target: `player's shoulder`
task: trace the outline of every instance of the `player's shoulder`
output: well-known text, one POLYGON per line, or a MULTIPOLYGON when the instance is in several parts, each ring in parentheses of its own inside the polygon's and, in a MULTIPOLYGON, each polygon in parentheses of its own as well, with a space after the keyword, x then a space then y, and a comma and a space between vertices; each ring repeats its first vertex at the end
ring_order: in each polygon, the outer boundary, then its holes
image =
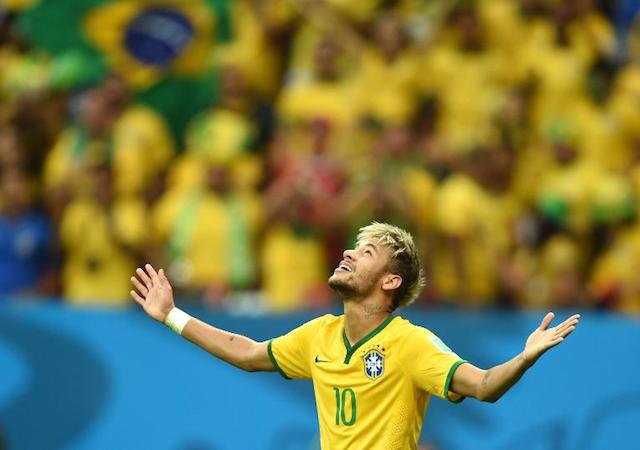
POLYGON ((328 313, 313 319, 312 318, 312 322, 327 324, 331 323, 338 322, 342 323, 344 316, 342 315, 337 316, 333 314, 328 313))
POLYGON ((403 347, 410 352, 418 348, 424 351, 426 349, 448 353, 454 353, 436 334, 426 327, 414 324, 408 320, 400 317, 400 320, 397 319, 393 321, 398 321, 398 327, 404 337, 404 343, 403 347))
POLYGON ((433 332, 423 326, 417 325, 406 319, 400 316, 396 316, 393 321, 394 325, 394 333, 400 335, 407 337, 424 336, 430 337, 435 335, 433 332))
POLYGON ((318 330, 326 328, 340 327, 343 326, 344 320, 344 316, 336 316, 332 314, 325 314, 325 315, 317 317, 307 322, 305 325, 311 328, 318 330))

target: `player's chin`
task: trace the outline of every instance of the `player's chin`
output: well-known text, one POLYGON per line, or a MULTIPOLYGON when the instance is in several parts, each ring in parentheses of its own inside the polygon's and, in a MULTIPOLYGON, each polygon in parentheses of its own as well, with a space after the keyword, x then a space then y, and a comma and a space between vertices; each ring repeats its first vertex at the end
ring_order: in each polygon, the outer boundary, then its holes
POLYGON ((329 277, 328 282, 329 287, 334 290, 341 291, 346 290, 350 288, 350 286, 348 282, 345 278, 341 276, 343 274, 338 273, 334 273, 329 277))

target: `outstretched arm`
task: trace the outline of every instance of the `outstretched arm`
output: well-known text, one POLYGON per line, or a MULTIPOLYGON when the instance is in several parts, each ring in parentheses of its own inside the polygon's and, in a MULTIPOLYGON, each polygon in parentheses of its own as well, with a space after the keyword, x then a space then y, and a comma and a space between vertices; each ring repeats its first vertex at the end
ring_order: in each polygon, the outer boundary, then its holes
POLYGON ((538 359, 543 354, 551 348, 561 343, 576 327, 580 319, 580 315, 574 315, 555 327, 548 328, 554 317, 554 313, 549 312, 544 318, 540 326, 527 339, 523 352, 511 360, 488 370, 482 370, 470 364, 463 364, 456 370, 451 383, 451 391, 464 396, 474 397, 482 401, 495 402, 507 392, 538 359))
MULTIPOLYGON (((246 371, 276 371, 268 355, 267 343, 254 341, 246 337, 215 328, 195 318, 189 318, 180 335, 220 359, 246 371)), ((130 292, 133 299, 140 304, 148 315, 162 323, 166 323, 170 313, 175 307, 171 286, 162 268, 157 272, 151 265, 147 264, 144 270, 139 267, 136 271, 136 276, 130 277, 135 289, 130 292)))

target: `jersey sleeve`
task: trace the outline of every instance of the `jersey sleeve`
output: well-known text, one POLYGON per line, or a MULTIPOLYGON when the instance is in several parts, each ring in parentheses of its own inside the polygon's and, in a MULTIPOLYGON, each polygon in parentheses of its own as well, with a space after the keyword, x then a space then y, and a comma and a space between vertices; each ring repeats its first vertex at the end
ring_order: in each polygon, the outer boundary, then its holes
POLYGON ((268 350, 269 356, 274 366, 285 379, 311 379, 312 346, 313 340, 322 325, 325 321, 327 316, 323 316, 310 321, 282 336, 272 339, 268 344, 268 350))
POLYGON ((450 391, 450 385, 454 374, 458 367, 467 362, 459 357, 434 334, 423 328, 417 327, 409 336, 408 341, 405 345, 405 365, 415 386, 439 397, 455 403, 461 402, 465 397, 450 391))

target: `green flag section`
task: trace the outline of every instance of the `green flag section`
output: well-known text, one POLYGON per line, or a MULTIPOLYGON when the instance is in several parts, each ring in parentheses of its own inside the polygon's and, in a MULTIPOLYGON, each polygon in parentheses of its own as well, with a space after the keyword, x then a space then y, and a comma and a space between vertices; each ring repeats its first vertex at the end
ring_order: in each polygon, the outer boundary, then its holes
POLYGON ((108 72, 119 73, 144 102, 160 110, 167 118, 177 138, 181 138, 184 127, 192 115, 208 105, 214 96, 216 79, 211 64, 211 52, 216 43, 228 41, 232 35, 228 2, 221 0, 125 0, 117 1, 95 0, 48 0, 35 2, 20 11, 17 24, 21 32, 36 48, 46 50, 52 57, 50 86, 62 90, 95 84, 108 72))
POLYGON ((177 142, 182 143, 187 126, 193 116, 212 104, 217 97, 218 91, 217 72, 207 72, 196 78, 181 77, 173 76, 167 77, 148 89, 138 92, 137 97, 141 102, 157 110, 165 117, 177 142))
POLYGON ((36 47, 45 49, 55 56, 74 50, 104 58, 110 70, 120 73, 133 87, 147 88, 159 81, 167 75, 192 76, 199 74, 206 67, 211 49, 218 38, 228 39, 230 35, 229 15, 226 9, 226 2, 216 1, 194 0, 187 2, 180 0, 126 0, 116 1, 94 0, 48 0, 39 2, 19 14, 19 29, 36 47))
POLYGON ((33 6, 22 11, 18 19, 18 26, 23 35, 36 47, 45 49, 55 56, 73 49, 90 49, 90 44, 85 40, 82 26, 85 16, 95 8, 105 3, 105 0, 47 0, 38 2, 33 6))

